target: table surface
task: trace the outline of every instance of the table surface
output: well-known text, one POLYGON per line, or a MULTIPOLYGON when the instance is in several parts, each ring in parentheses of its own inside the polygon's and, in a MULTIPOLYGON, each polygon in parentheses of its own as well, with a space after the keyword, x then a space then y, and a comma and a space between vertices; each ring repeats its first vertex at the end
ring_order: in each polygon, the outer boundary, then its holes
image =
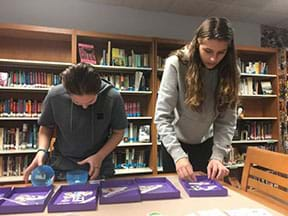
MULTIPOLYGON (((99 205, 99 203, 96 211, 88 211, 53 213, 47 213, 47 209, 46 207, 45 212, 29 214, 14 214, 17 215, 22 215, 39 216, 45 215, 82 216, 90 215, 113 216, 113 215, 122 216, 132 215, 139 216, 145 216, 152 212, 158 212, 166 216, 187 216, 193 213, 197 215, 197 211, 206 210, 218 209, 223 211, 228 210, 244 208, 259 208, 264 209, 272 215, 278 216, 279 215, 288 215, 288 210, 286 212, 274 206, 274 209, 267 207, 267 202, 261 203, 250 198, 248 193, 233 189, 233 188, 225 184, 225 186, 228 190, 228 197, 200 197, 196 198, 188 196, 179 181, 177 175, 163 175, 166 177, 180 190, 181 195, 181 199, 172 199, 160 200, 144 201, 131 203, 111 204, 99 205)), ((145 177, 151 177, 150 175, 145 177)))

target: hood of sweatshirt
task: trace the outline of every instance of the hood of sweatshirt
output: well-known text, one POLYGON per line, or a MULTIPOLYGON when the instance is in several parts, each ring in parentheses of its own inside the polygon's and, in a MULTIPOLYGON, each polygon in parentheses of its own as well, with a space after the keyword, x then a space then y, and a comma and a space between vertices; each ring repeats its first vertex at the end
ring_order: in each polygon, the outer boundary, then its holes
MULTIPOLYGON (((99 97, 102 97, 102 94, 106 91, 114 87, 109 81, 102 79, 101 80, 101 85, 100 89, 97 94, 97 99, 94 104, 92 104, 86 108, 85 111, 90 112, 91 116, 91 130, 94 131, 94 123, 95 109, 93 108, 97 103, 98 102, 99 104, 99 97)), ((70 112, 70 125, 71 133, 73 130, 73 115, 75 115, 75 107, 76 106, 71 99, 70 112)), ((76 107, 79 108, 79 107, 80 106, 76 107)), ((83 109, 84 111, 84 108, 82 108, 83 109)))

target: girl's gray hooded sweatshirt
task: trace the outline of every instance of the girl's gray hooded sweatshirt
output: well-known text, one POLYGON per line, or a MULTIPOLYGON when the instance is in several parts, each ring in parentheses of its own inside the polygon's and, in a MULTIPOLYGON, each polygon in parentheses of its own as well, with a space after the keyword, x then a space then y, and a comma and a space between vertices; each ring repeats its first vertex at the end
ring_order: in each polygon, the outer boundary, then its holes
POLYGON ((175 162, 184 157, 188 157, 181 147, 180 142, 187 144, 198 144, 203 142, 209 138, 213 137, 214 144, 212 151, 211 159, 216 159, 221 161, 231 148, 231 143, 236 125, 237 116, 236 113, 236 109, 228 109, 224 112, 220 113, 215 110, 215 95, 218 79, 218 70, 204 70, 201 75, 203 80, 204 94, 205 98, 201 112, 192 111, 184 102, 185 98, 185 74, 187 70, 187 66, 183 64, 179 61, 177 56, 170 56, 166 61, 158 96, 155 115, 155 122, 157 126, 158 133, 163 144, 174 160, 175 162))

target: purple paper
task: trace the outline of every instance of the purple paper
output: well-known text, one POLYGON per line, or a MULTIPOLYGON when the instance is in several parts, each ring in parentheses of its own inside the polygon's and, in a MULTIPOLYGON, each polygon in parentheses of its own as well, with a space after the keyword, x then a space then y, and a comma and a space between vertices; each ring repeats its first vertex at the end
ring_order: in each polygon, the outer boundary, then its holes
POLYGON ((100 191, 100 204, 121 203, 134 202, 141 201, 140 191, 139 190, 138 186, 135 181, 135 180, 130 179, 127 179, 123 180, 108 180, 101 182, 100 191))
POLYGON ((227 189, 226 189, 220 184, 217 181, 208 179, 207 176, 197 176, 197 181, 195 182, 191 182, 186 180, 180 179, 179 178, 180 182, 190 197, 200 197, 219 196, 227 196, 228 194, 227 189))
POLYGON ((80 184, 78 185, 65 185, 60 187, 50 201, 49 200, 48 207, 48 212, 55 212, 76 211, 80 211, 95 210, 97 209, 98 189, 99 185, 97 184, 80 184))
POLYGON ((51 196, 53 192, 53 187, 51 186, 47 187, 43 186, 45 187, 23 187, 13 188, 9 193, 8 191, 8 195, 1 198, 0 207, 0 214, 15 213, 39 212, 40 212, 44 211, 49 199, 51 196))
POLYGON ((163 177, 156 177, 154 178, 136 178, 135 180, 140 190, 142 200, 152 200, 165 199, 180 198, 180 192, 167 178, 163 177))

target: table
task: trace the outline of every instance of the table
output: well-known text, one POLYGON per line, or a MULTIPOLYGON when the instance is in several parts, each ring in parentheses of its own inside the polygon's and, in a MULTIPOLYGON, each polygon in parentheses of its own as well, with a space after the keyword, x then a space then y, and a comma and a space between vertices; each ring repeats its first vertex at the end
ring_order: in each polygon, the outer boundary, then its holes
MULTIPOLYGON (((200 210, 218 209, 222 210, 226 210, 244 208, 261 208, 267 210, 271 214, 277 216, 284 215, 288 215, 288 210, 282 209, 272 205, 267 207, 263 204, 270 204, 266 202, 261 203, 261 198, 256 201, 246 192, 234 189, 230 186, 225 184, 225 186, 228 190, 228 197, 209 197, 193 198, 188 196, 188 195, 182 187, 176 175, 163 175, 166 177, 181 191, 181 198, 179 199, 158 200, 129 203, 114 204, 98 205, 97 211, 76 212, 54 213, 47 213, 47 208, 45 212, 29 214, 14 214, 17 215, 23 215, 38 216, 47 215, 54 216, 52 215, 75 216, 93 216, 97 215, 106 216, 128 216, 132 215, 139 216, 145 216, 151 212, 159 212, 163 215, 168 216, 183 216, 195 213, 200 210)), ((150 175, 145 177, 151 177, 150 175)))

